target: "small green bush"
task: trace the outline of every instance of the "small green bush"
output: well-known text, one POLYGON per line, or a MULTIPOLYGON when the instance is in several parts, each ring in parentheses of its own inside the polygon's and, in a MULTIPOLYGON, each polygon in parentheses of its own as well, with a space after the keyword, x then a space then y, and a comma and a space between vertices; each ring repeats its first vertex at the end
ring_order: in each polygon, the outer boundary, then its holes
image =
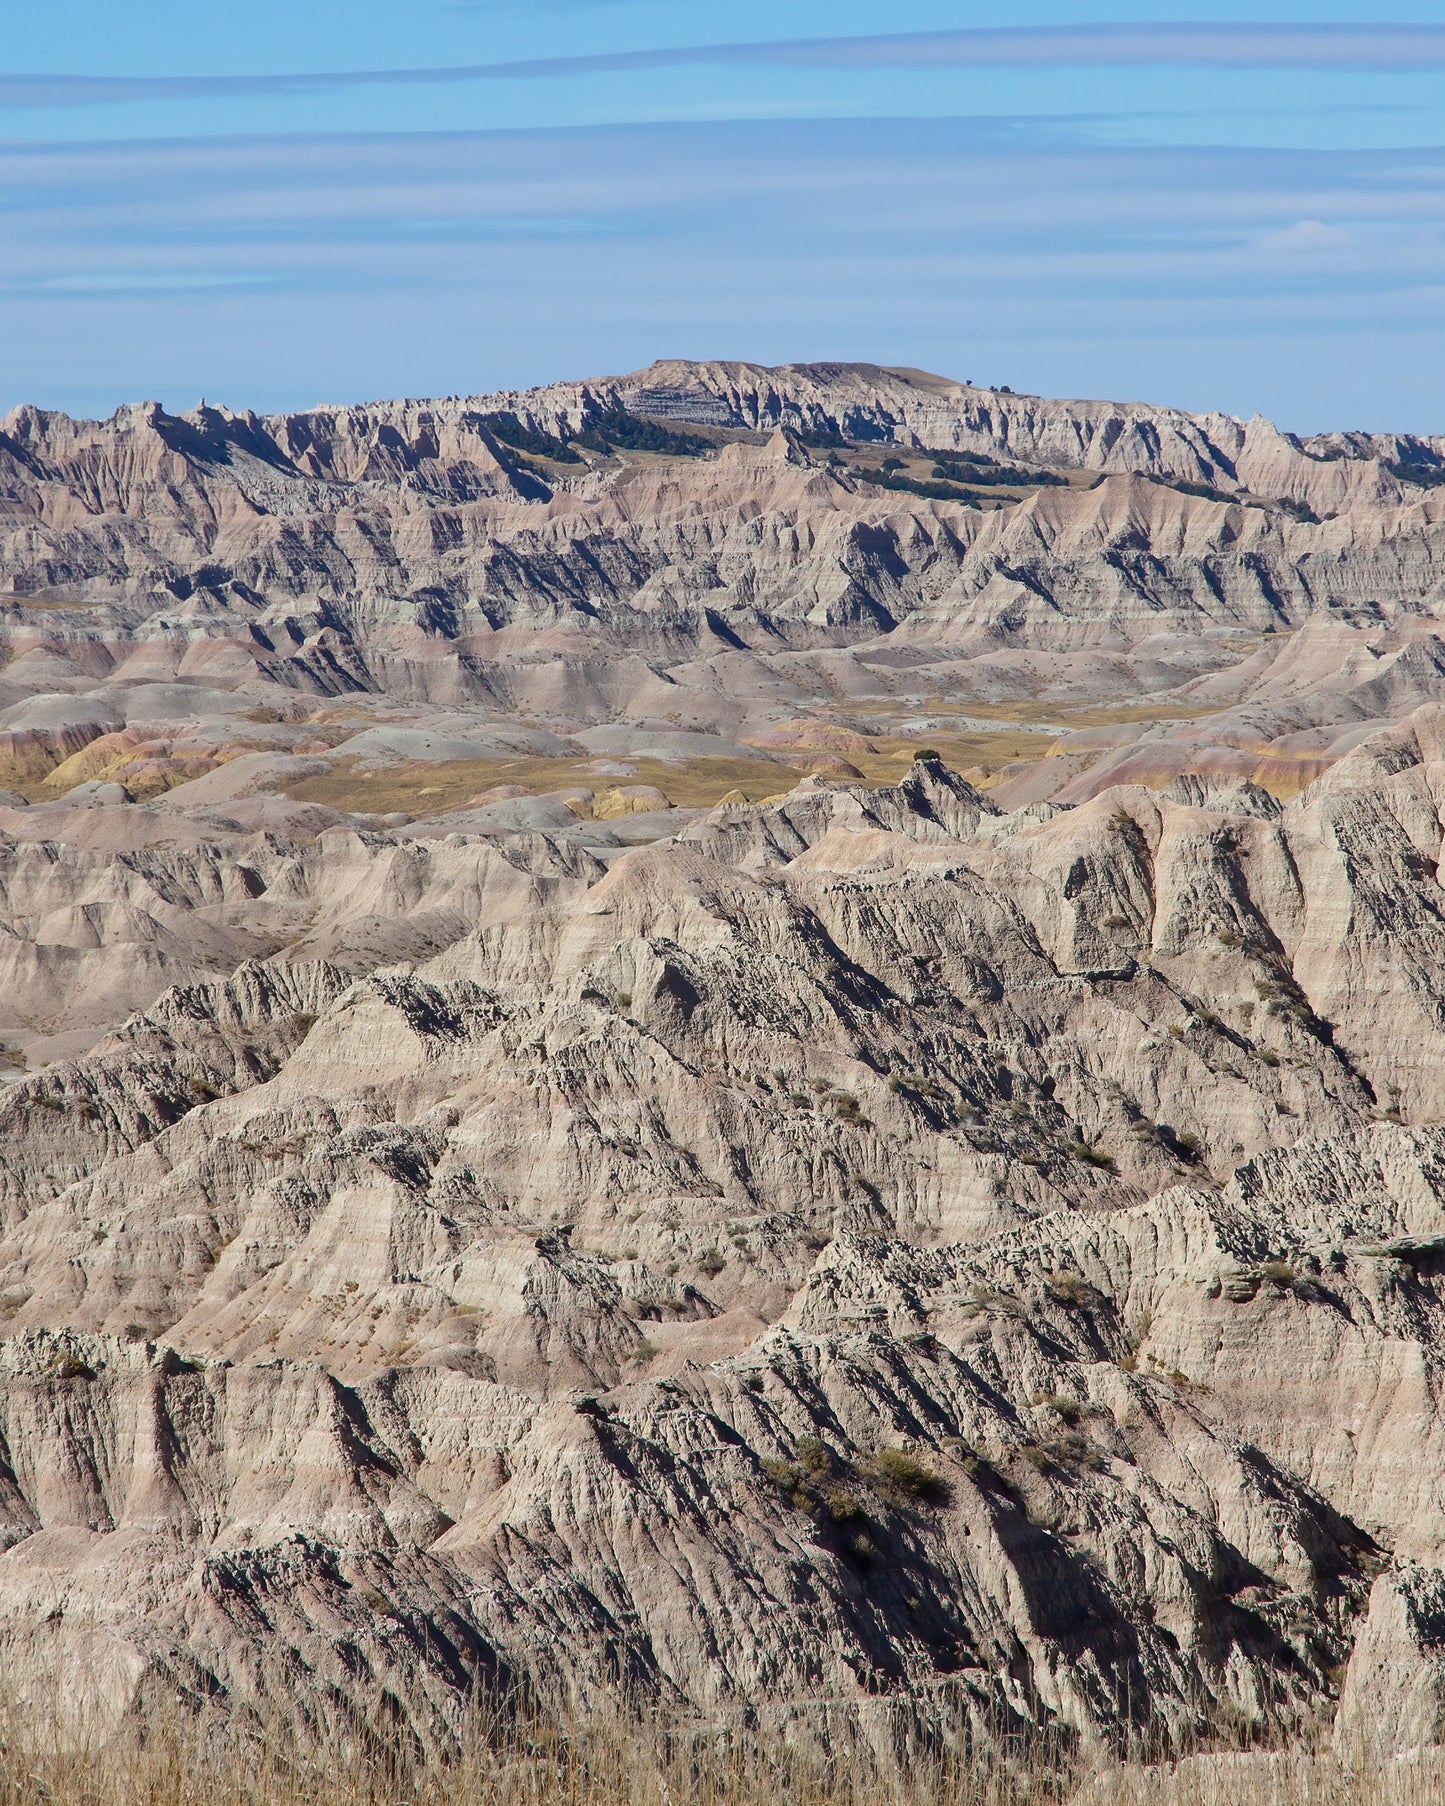
POLYGON ((911 1451, 900 1448, 885 1448, 873 1452, 859 1463, 859 1472, 876 1492, 893 1502, 916 1502, 938 1505, 946 1502, 948 1494, 947 1481, 911 1451))
POLYGON ((1070 1145, 1069 1151, 1072 1156, 1084 1163, 1104 1171, 1114 1171, 1115 1163, 1113 1156, 1084 1141, 1077 1141, 1070 1145))
POLYGON ((1077 1273, 1066 1271, 1055 1271, 1046 1276, 1045 1288, 1047 1296, 1053 1301, 1071 1309, 1088 1310, 1101 1303, 1101 1294, 1077 1273))
POLYGON ((816 1475, 830 1472, 833 1464, 831 1452, 820 1438, 808 1436, 798 1439, 795 1448, 795 1455, 798 1462, 809 1472, 816 1475))

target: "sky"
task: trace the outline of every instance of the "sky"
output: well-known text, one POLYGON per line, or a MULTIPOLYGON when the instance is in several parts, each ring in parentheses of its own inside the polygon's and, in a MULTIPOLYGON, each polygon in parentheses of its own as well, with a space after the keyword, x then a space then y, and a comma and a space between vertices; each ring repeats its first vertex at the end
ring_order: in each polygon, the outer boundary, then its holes
POLYGON ((260 0, 224 7, 155 0, 13 0, 0 41, 0 412, 21 401, 95 417, 138 399, 273 409, 401 395, 465 394, 637 368, 664 356, 907 364, 1041 394, 1150 400, 1271 418, 1298 432, 1341 426, 1445 433, 1445 0, 1181 0, 344 0, 260 0))

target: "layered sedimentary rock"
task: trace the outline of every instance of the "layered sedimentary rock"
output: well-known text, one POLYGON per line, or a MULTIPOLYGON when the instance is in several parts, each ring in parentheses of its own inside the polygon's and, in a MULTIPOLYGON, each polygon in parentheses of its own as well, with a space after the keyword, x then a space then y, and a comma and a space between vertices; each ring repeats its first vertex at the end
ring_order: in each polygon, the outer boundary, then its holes
POLYGON ((1172 798, 1121 788, 1080 810, 1008 817, 936 764, 876 793, 814 780, 772 809, 724 806, 666 841, 581 867, 574 852, 456 844, 453 862, 505 862, 445 947, 356 978, 299 945, 220 984, 175 992, 81 1061, 15 1083, 0 1110, 7 1174, 0 1423, 6 1466, 0 1620, 12 1640, 107 1637, 121 1665, 245 1701, 289 1697, 304 1676, 316 1710, 344 1714, 385 1689, 438 1738, 466 1684, 524 1676, 546 1696, 636 1686, 680 1708, 853 1711, 895 1724, 1053 1719, 1106 1740, 1126 1721, 1218 1730, 1244 1716, 1297 1725, 1410 1670, 1417 1695, 1433 1684, 1393 1598, 1442 1558, 1435 1494, 1445 1131, 1429 1125, 1438 1084, 1440 765, 1434 715, 1360 754, 1284 809, 1248 789, 1172 798))
POLYGON ((434 707, 540 731, 549 756, 586 754, 577 731, 625 723, 616 752, 659 732, 708 732, 731 757, 798 723, 859 735, 905 723, 956 695, 1069 730, 1069 712, 1149 697, 1167 725, 1123 721, 1123 742, 1064 741, 1069 764, 1030 774, 1020 794, 1078 797, 1122 778, 1158 782, 1200 766, 1297 790, 1350 748, 1348 739, 1437 696, 1444 657, 1435 624, 1442 587, 1442 447, 1434 440, 1338 433, 1303 442, 1268 426, 1139 405, 1042 401, 869 366, 665 365, 619 379, 459 400, 376 404, 265 418, 209 407, 176 417, 149 403, 96 423, 19 408, 0 427, 0 785, 49 798, 108 783, 143 801, 206 776, 239 752, 354 758, 378 700, 402 720, 434 707))
POLYGON ((871 366, 666 365, 623 378, 507 395, 247 416, 138 407, 96 424, 18 409, 0 439, 0 1430, 0 1632, 16 1672, 90 1687, 113 1711, 166 1690, 333 1723, 387 1711, 442 1747, 479 1689, 562 1704, 637 1696, 710 1723, 854 1720, 874 1739, 1047 1725, 1089 1743, 1232 1741, 1246 1728, 1433 1739, 1442 1721, 1445 990, 1440 442, 1342 433, 1301 441, 1258 421, 1024 397, 871 366))

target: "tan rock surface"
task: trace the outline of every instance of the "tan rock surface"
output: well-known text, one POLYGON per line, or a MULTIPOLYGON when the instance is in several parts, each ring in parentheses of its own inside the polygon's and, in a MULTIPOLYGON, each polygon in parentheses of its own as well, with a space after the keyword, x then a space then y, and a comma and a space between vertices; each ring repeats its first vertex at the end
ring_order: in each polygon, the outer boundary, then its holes
POLYGON ((837 1713, 903 1730, 1052 1722, 1097 1742, 1332 1725, 1341 1748, 1369 1724, 1406 1744, 1440 1735, 1445 1353, 1445 658, 1440 645, 1440 442, 1349 434, 1299 442, 1261 422, 977 391, 917 372, 682 364, 519 395, 257 417, 139 407, 97 424, 20 409, 0 436, 0 782, 0 1157, 0 1639, 24 1672, 88 1675, 114 1708, 158 1685, 335 1718, 386 1695, 427 1741, 445 1741, 474 1682, 524 1680, 550 1701, 637 1692, 684 1711, 837 1713), (909 748, 988 753, 1004 735, 1024 742, 988 790, 909 748), (700 438, 638 450, 617 408, 700 438), (518 454, 518 426, 587 438, 518 454))
MULTIPOLYGON (((275 1693, 304 1670, 340 1704, 348 1673, 390 1685, 435 1735, 459 1677, 493 1668, 587 1691, 624 1675, 674 1701, 895 1699, 926 1719, 1042 1709, 1104 1736, 1126 1706, 1184 1726, 1205 1697, 1285 1720, 1327 1709, 1382 1563, 1440 1560, 1434 1391, 1445 1132, 1377 1120, 1370 1075, 1400 1072, 1400 1115, 1413 1117, 1440 1030, 1411 1017, 1411 1068, 1392 1051, 1371 941, 1353 926, 1396 844, 1440 849, 1428 765, 1374 749, 1374 841, 1339 873, 1363 771, 1284 807, 1222 792, 1207 806, 1125 791, 1038 822, 1005 817, 935 765, 879 793, 809 781, 777 809, 724 807, 676 840, 538 881, 504 842, 443 845, 419 892, 470 884, 469 925, 418 968, 250 964, 225 986, 172 993, 77 1065, 14 1086, 4 1125, 13 1202, 0 1260, 7 1537, 0 1587, 6 1635, 25 1638, 54 1607, 177 1678, 207 1674, 239 1699, 275 1693), (1329 1046, 1306 984, 1314 962, 1351 1037, 1348 1061, 1329 1046), (937 1477, 912 1495, 874 1452, 908 1445, 937 1477), (179 1099, 113 1126, 115 1091, 179 1099), (1269 971, 1279 1013, 1224 1001, 1269 971), (67 1154, 35 1156, 40 1115, 66 1125, 67 1154)), ((337 890, 353 910, 414 894, 362 839, 323 835, 282 894, 337 890)), ((1370 1671, 1395 1676, 1410 1638, 1372 1610, 1370 1671)), ((1429 907, 1434 866, 1390 867, 1396 909, 1429 907)), ((1417 988, 1391 993, 1396 1025, 1431 978, 1421 951, 1417 988)))

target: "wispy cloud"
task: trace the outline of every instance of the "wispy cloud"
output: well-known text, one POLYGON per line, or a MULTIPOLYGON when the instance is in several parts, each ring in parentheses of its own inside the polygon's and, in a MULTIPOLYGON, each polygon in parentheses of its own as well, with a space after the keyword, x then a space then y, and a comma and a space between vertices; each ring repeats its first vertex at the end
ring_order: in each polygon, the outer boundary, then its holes
POLYGON ((1037 121, 860 120, 485 132, 0 145, 6 268, 0 275, 0 338, 25 347, 24 398, 88 408, 143 394, 226 394, 239 401, 480 390, 512 381, 632 367, 664 354, 874 358, 1065 392, 1120 393, 1278 413, 1292 424, 1429 425, 1445 413, 1445 380, 1434 352, 1445 284, 1445 152, 1319 153, 1106 146, 1039 132, 1037 121))
POLYGON ((266 286, 277 279, 265 273, 240 270, 212 271, 149 269, 111 270, 97 269, 66 275, 35 275, 27 277, 0 275, 0 295, 42 298, 75 297, 81 299, 118 295, 165 295, 251 289, 266 286))
POLYGON ((233 75, 99 77, 64 74, 0 74, 0 107, 12 109, 87 106, 145 101, 305 94, 375 86, 410 86, 560 78, 711 65, 845 69, 1172 65, 1376 72, 1445 68, 1445 25, 1159 23, 997 28, 648 48, 612 53, 442 67, 233 75))
POLYGON ((1254 242, 1259 250, 1286 256, 1317 257, 1327 255, 1348 255, 1355 247, 1354 237, 1347 229, 1310 218, 1299 220, 1288 226, 1261 234, 1254 242))

